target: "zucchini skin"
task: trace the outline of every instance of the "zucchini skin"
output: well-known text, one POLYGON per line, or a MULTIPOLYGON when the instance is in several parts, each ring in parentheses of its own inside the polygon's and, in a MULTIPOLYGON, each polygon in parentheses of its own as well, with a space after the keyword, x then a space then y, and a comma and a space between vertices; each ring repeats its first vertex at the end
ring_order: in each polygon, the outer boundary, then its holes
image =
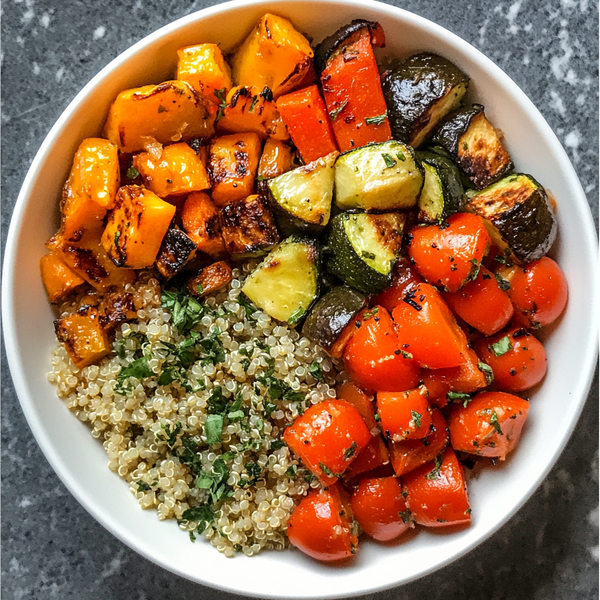
POLYGON ((341 285, 333 288, 318 300, 305 320, 302 330, 302 334, 329 352, 340 335, 354 316, 367 305, 367 296, 345 285, 341 285))

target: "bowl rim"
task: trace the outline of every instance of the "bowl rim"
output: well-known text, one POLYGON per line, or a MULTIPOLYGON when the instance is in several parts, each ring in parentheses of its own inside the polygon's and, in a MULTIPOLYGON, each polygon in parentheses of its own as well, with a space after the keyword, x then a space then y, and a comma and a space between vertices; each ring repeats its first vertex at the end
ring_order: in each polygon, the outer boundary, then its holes
MULTIPOLYGON (((24 414, 37 442, 56 474, 85 510, 122 542, 152 562, 184 578, 228 592, 273 598, 282 596, 244 590, 228 581, 222 582, 207 581, 182 570, 161 563, 148 548, 137 546, 128 536, 125 530, 105 518, 89 505, 77 480, 73 478, 43 430, 43 425, 34 412, 27 386, 26 368, 17 349, 18 343, 15 326, 16 243, 24 226, 24 218, 34 181, 40 168, 44 164, 76 108, 85 102, 91 91, 124 62, 186 24, 233 11, 239 8, 253 6, 285 10, 287 4, 297 4, 298 0, 280 0, 275 3, 268 0, 232 0, 191 13, 162 27, 138 41, 108 63, 81 89, 61 114, 46 136, 35 156, 24 180, 13 210, 6 242, 3 266, 2 304, 4 341, 12 380, 24 414)), ((598 242, 589 204, 571 162, 555 134, 533 103, 509 76, 488 57, 460 37, 434 22, 401 8, 374 0, 326 0, 325 4, 334 4, 378 11, 424 29, 451 44, 460 52, 468 52, 473 60, 499 80, 501 85, 524 106, 528 114, 542 131, 553 152, 561 159, 573 190, 573 200, 584 216, 580 233, 583 246, 597 249, 598 242)), ((598 355, 598 340, 595 334, 598 328, 598 292, 595 286, 591 300, 594 309, 588 334, 588 346, 591 350, 582 359, 581 376, 573 395, 579 401, 565 430, 564 438, 554 450, 525 493, 508 513, 487 530, 485 534, 466 546, 457 555, 440 560, 400 582, 377 585, 349 592, 321 594, 318 597, 339 597, 379 591, 419 579, 447 565, 466 554, 487 539, 508 521, 532 495, 549 472, 564 449, 575 427, 591 387, 598 355)), ((590 266, 596 282, 598 273, 597 260, 593 260, 590 266)), ((305 597, 285 594, 287 598, 305 597)), ((307 0, 312 4, 320 0, 307 0)))

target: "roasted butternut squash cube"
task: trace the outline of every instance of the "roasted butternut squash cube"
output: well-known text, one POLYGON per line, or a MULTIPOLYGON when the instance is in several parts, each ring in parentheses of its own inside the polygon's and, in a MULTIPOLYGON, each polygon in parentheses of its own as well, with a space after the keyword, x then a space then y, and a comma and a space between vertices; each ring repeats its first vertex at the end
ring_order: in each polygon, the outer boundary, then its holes
POLYGON ((63 345, 77 368, 82 368, 97 362, 111 352, 111 345, 108 336, 101 323, 100 313, 96 307, 86 307, 84 310, 67 317, 58 319, 54 322, 56 336, 63 345))
POLYGON ((156 261, 156 267, 163 277, 169 278, 177 274, 194 255, 196 249, 196 245, 188 235, 183 231, 176 228, 169 229, 162 242, 156 261))
POLYGON ((111 331, 118 325, 129 320, 133 320, 137 318, 137 308, 141 306, 141 300, 137 299, 131 292, 115 291, 103 296, 100 302, 99 309, 101 313, 101 324, 106 331, 111 331), (137 300, 138 306, 135 305, 137 300))
POLYGON ((218 210, 208 194, 200 191, 189 195, 186 199, 181 211, 181 217, 183 228, 195 244, 197 249, 215 258, 221 257, 227 254, 222 234, 218 210))
POLYGON ((225 106, 220 108, 220 117, 217 123, 217 133, 254 132, 263 139, 269 136, 282 141, 290 140, 287 128, 280 115, 273 100, 273 95, 268 87, 262 88, 254 86, 232 88, 227 95, 225 106))
POLYGON ((118 190, 115 207, 109 216, 105 231, 102 236, 102 245, 113 262, 119 267, 129 267, 135 269, 139 269, 151 266, 155 261, 163 239, 168 230, 176 211, 176 207, 164 201, 151 191, 141 186, 123 186, 118 190))
POLYGON ((227 285, 233 278, 231 266, 226 261, 218 261, 201 269, 198 273, 187 281, 187 286, 190 294, 197 296, 201 296, 209 294, 227 285))
POLYGON ((259 137, 254 133, 240 133, 216 138, 211 145, 208 168, 212 184, 212 199, 217 206, 221 207, 234 200, 243 199, 254 192, 255 180, 262 147, 259 137))
POLYGON ((67 296, 69 293, 84 283, 86 281, 76 273, 53 251, 41 258, 40 263, 41 277, 49 297, 50 303, 57 303, 67 296))
POLYGON ((258 169, 258 176, 260 180, 269 179, 282 174, 294 168, 294 152, 288 144, 270 137, 265 142, 258 169))
POLYGON ((313 51, 308 40, 294 28, 290 21, 282 17, 267 13, 262 18, 234 55, 232 61, 232 72, 235 85, 256 85, 260 87, 268 86, 272 91, 275 98, 307 83, 307 75, 311 72, 313 51))
POLYGON ((243 258, 260 255, 268 251, 279 242, 279 234, 275 224, 273 216, 266 201, 260 195, 251 195, 246 198, 231 202, 221 210, 220 216, 223 236, 227 250, 233 258, 243 258))
POLYGON ((210 137, 213 133, 217 109, 216 105, 194 90, 187 82, 174 80, 155 85, 149 85, 124 91, 119 94, 110 109, 105 128, 105 136, 117 146, 121 152, 130 153, 142 150, 154 140, 164 145, 189 139, 210 137))
POLYGON ((210 183, 206 169, 200 158, 188 144, 183 142, 166 146, 163 148, 160 158, 155 158, 151 152, 142 152, 133 157, 133 165, 139 172, 144 180, 145 186, 161 198, 173 195, 198 191, 210 188, 210 183))
POLYGON ((101 243, 102 229, 86 230, 77 242, 67 238, 60 232, 51 238, 46 245, 48 249, 54 252, 78 275, 100 292, 106 292, 113 288, 121 288, 130 283, 134 282, 136 278, 135 272, 131 270, 117 267, 108 256, 101 243))
POLYGON ((178 50, 178 59, 176 79, 188 82, 196 91, 202 94, 208 99, 218 105, 222 102, 220 95, 225 96, 232 86, 231 70, 224 58, 220 49, 216 44, 206 43, 197 45, 185 47, 178 50), (219 95, 214 93, 219 91, 219 95))

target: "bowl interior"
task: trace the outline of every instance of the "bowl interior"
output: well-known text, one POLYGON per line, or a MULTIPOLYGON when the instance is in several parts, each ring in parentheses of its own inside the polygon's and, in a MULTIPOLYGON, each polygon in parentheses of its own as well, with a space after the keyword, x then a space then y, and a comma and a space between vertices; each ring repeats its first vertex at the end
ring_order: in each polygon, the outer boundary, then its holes
POLYGON ((3 303, 6 347, 13 378, 25 415, 44 453, 65 484, 90 513, 121 540, 151 560, 177 574, 214 587, 261 597, 320 597, 349 596, 404 583, 439 568, 473 548, 505 522, 522 505, 545 476, 566 443, 585 400, 596 358, 596 238, 586 199, 567 156, 545 121, 518 87, 490 61, 465 42, 440 27, 410 13, 376 2, 306 0, 271 3, 262 1, 232 2, 193 14, 158 31, 122 54, 89 83, 65 111, 43 144, 27 176, 16 207, 7 243, 4 274, 3 303), (110 103, 120 90, 173 77, 178 47, 200 42, 221 42, 223 50, 230 50, 248 33, 260 16, 268 11, 290 18, 296 27, 318 41, 353 18, 378 19, 386 32, 387 46, 380 54, 403 57, 420 50, 434 51, 457 63, 472 79, 472 98, 484 104, 491 121, 504 132, 509 151, 519 170, 531 174, 553 192, 558 204, 559 238, 552 251, 570 281, 569 305, 560 323, 545 339, 549 362, 548 376, 532 396, 530 416, 518 449, 503 465, 485 469, 469 487, 473 519, 471 528, 448 533, 422 531, 408 541, 389 547, 363 541, 358 556, 351 563, 335 566, 322 565, 296 551, 280 553, 266 552, 250 560, 242 557, 229 560, 201 540, 192 545, 174 522, 159 522, 154 511, 141 511, 123 481, 107 469, 105 452, 85 427, 64 407, 46 377, 55 340, 52 324, 53 315, 39 276, 39 259, 44 253, 44 243, 58 228, 58 198, 80 140, 100 133, 110 103))

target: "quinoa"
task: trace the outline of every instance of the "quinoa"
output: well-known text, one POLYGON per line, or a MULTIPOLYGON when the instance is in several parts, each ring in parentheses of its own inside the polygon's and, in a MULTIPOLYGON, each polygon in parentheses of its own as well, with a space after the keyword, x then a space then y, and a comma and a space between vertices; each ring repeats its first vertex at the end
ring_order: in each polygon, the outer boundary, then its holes
MULTIPOLYGON (((56 385, 58 395, 79 419, 90 426, 93 437, 101 441, 108 456, 108 467, 128 482, 129 489, 143 509, 155 509, 159 519, 175 519, 193 540, 202 532, 212 545, 228 557, 239 551, 251 556, 263 549, 283 549, 289 544, 285 533, 292 510, 309 489, 320 485, 292 454, 281 438, 285 427, 312 405, 335 397, 335 385, 347 378, 340 365, 296 330, 238 302, 242 282, 254 265, 251 261, 233 270, 233 279, 227 287, 203 299, 204 313, 194 330, 202 340, 213 340, 218 352, 210 360, 196 357, 181 376, 165 384, 160 375, 174 365, 174 349, 187 339, 174 325, 172 313, 161 305, 161 284, 149 273, 142 274, 136 283, 124 289, 136 296, 137 320, 122 324, 115 333, 114 354, 93 365, 78 370, 61 344, 54 350, 49 380, 56 385), (206 426, 214 401, 235 409, 225 417, 220 443, 207 444, 206 426), (121 371, 141 358, 153 373, 149 376, 118 378, 121 371), (193 518, 207 506, 211 518, 193 518), (278 386, 275 395, 269 383, 278 386)), ((61 317, 73 313, 81 304, 80 298, 60 306, 61 317)))

